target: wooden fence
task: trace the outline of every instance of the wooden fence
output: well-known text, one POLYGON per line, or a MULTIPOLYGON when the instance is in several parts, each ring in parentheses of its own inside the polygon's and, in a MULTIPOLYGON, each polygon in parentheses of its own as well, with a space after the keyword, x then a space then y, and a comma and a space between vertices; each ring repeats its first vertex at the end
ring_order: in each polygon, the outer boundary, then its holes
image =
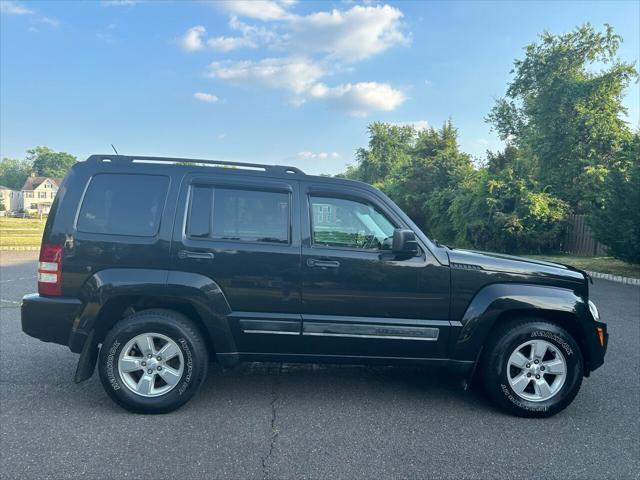
POLYGON ((570 215, 567 219, 567 226, 563 251, 576 255, 591 256, 603 256, 607 254, 606 246, 594 239, 592 232, 586 221, 586 215, 570 215))

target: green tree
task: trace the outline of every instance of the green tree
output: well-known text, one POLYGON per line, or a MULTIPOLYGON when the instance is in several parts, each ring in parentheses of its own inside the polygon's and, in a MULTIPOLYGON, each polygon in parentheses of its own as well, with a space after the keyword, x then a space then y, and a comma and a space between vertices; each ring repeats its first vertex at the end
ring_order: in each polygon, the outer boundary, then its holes
POLYGON ((369 138, 368 149, 360 148, 356 153, 356 166, 348 168, 345 177, 362 181, 375 185, 385 181, 393 166, 403 162, 409 157, 415 144, 416 132, 412 126, 400 126, 379 122, 374 122, 368 126, 369 138))
POLYGON ((427 231, 432 236, 445 241, 453 238, 449 220, 441 221, 446 215, 454 185, 463 180, 473 169, 470 156, 460 151, 457 141, 457 131, 450 120, 440 129, 429 128, 418 132, 413 126, 400 126, 376 122, 369 126, 369 147, 358 149, 356 156, 357 164, 347 170, 343 177, 364 181, 382 189, 412 218, 416 224, 427 231))
POLYGON ((457 131, 449 120, 439 129, 430 128, 417 132, 416 140, 409 155, 393 165, 388 177, 381 185, 384 189, 416 223, 433 237, 446 242, 453 240, 455 234, 451 229, 451 223, 446 213, 457 188, 473 171, 471 156, 460 151, 457 140, 457 131))
POLYGON ((77 160, 75 156, 65 152, 56 152, 47 147, 38 146, 27 151, 27 159, 32 165, 33 170, 38 176, 55 177, 64 177, 68 171, 77 160))
POLYGON ((474 248, 507 252, 540 252, 558 249, 563 229, 563 220, 568 210, 566 203, 545 192, 538 191, 527 181, 518 177, 511 165, 507 165, 499 171, 493 170, 491 163, 504 161, 505 154, 490 155, 490 166, 477 171, 458 188, 448 211, 456 237, 456 243, 474 248))
MULTIPOLYGON (((617 162, 607 173, 603 181, 603 187, 599 205, 592 210, 589 219, 596 238, 608 246, 611 254, 616 257, 634 263, 640 263, 640 134, 636 133, 633 138, 625 146, 617 162)), ((596 173, 602 176, 602 171, 596 173)))
POLYGON ((542 34, 539 42, 527 46, 524 59, 515 61, 513 71, 514 77, 508 88, 505 98, 499 99, 487 119, 503 139, 516 146, 526 158, 527 168, 546 191, 565 200, 579 213, 590 208, 594 200, 585 190, 585 177, 590 169, 611 168, 623 145, 630 139, 631 133, 621 116, 626 113, 622 103, 623 92, 633 78, 638 77, 634 65, 622 61, 616 56, 622 38, 615 34, 611 26, 606 25, 604 32, 599 32, 587 24, 563 35, 542 34))
POLYGON ((28 161, 11 159, 9 158, 4 158, 0 163, 0 185, 2 185, 14 189, 20 189, 23 185, 26 179, 30 174, 32 170, 32 166, 28 161))

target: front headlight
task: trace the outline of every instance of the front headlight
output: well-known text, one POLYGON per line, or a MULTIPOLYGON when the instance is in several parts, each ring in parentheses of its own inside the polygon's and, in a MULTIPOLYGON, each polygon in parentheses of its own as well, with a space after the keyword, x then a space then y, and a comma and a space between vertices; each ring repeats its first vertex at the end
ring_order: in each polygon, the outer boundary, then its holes
POLYGON ((599 313, 597 308, 595 304, 590 300, 589 299, 588 306, 589 304, 589 309, 593 317, 596 321, 600 319, 599 313))

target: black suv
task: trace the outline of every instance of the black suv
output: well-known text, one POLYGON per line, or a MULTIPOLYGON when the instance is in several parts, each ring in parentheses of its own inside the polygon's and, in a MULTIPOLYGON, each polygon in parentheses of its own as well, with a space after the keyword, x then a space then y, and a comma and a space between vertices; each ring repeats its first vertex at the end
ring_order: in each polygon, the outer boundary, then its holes
POLYGON ((38 267, 38 294, 26 295, 22 303, 22 327, 25 333, 45 341, 63 344, 80 355, 75 382, 90 378, 97 363, 103 386, 114 401, 134 412, 157 413, 173 411, 194 396, 205 379, 210 359, 228 367, 247 361, 442 365, 468 380, 479 379, 496 403, 514 414, 531 417, 549 417, 566 407, 575 398, 584 377, 604 363, 608 332, 588 294, 588 275, 571 267, 507 256, 447 248, 429 240, 387 196, 367 184, 341 179, 306 175, 294 167, 168 158, 95 155, 73 166, 58 192, 44 231, 38 267))

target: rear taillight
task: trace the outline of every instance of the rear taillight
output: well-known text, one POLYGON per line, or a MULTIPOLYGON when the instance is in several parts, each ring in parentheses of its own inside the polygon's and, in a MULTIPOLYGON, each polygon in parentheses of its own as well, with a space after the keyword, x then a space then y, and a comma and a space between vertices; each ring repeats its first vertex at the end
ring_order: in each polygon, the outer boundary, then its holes
POLYGON ((62 252, 63 248, 62 245, 48 244, 43 243, 41 246, 38 267, 38 293, 42 295, 61 296, 61 280, 62 252))

